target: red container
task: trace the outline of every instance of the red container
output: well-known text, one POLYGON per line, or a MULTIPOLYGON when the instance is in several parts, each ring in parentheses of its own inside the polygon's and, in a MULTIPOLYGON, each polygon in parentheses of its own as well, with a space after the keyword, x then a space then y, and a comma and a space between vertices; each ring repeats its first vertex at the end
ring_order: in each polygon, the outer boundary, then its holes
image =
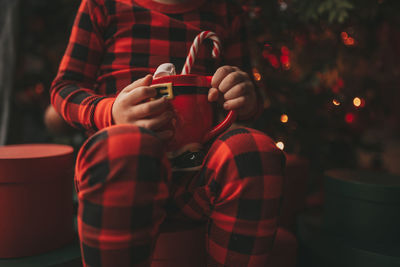
POLYGON ((72 196, 73 184, 73 149, 69 146, 49 144, 35 144, 33 145, 16 145, 0 147, 0 257, 5 258, 29 256, 46 252, 60 247, 72 241, 74 237, 72 196))

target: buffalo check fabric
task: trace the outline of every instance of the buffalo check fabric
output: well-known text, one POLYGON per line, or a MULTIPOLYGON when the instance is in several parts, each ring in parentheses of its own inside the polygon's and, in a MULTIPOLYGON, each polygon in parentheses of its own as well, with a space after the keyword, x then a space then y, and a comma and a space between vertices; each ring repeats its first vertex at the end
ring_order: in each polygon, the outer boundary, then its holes
POLYGON ((165 155, 163 143, 150 131, 131 125, 117 125, 102 130, 91 136, 82 147, 78 155, 76 169, 76 185, 79 200, 78 225, 84 266, 150 266, 152 252, 161 224, 167 216, 208 222, 207 243, 207 266, 266 266, 277 228, 277 223, 282 191, 285 160, 284 155, 266 135, 253 129, 239 128, 225 132, 211 144, 200 171, 171 173, 170 164, 165 155))
POLYGON ((249 58, 245 48, 246 33, 241 9, 228 0, 197 0, 175 5, 162 4, 152 0, 82 0, 72 30, 69 42, 57 75, 51 86, 51 103, 69 124, 88 133, 90 137, 82 147, 77 157, 75 182, 79 200, 78 217, 78 226, 84 265, 93 267, 102 266, 149 266, 159 229, 166 217, 208 222, 207 246, 209 266, 262 266, 266 264, 277 227, 277 219, 283 182, 284 156, 271 139, 262 133, 248 128, 240 128, 226 132, 209 144, 208 153, 199 172, 171 172, 171 167, 164 150, 166 146, 151 131, 131 125, 113 125, 111 111, 116 95, 126 86, 147 74, 152 74, 160 64, 169 62, 174 64, 179 72, 183 66, 193 40, 200 32, 207 30, 215 32, 221 40, 222 46, 220 59, 211 58, 212 41, 206 40, 201 46, 191 73, 203 75, 213 75, 219 65, 233 65, 250 72, 249 58))
POLYGON ((218 66, 225 64, 238 66, 244 70, 250 71, 249 57, 246 53, 245 46, 246 33, 243 21, 243 13, 240 8, 229 1, 222 0, 204 1, 206 0, 188 1, 184 4, 166 5, 150 0, 82 0, 72 30, 69 42, 57 75, 51 86, 51 101, 54 107, 68 123, 91 134, 113 124, 111 112, 113 102, 117 93, 134 81, 154 72, 160 64, 169 62, 174 64, 179 73, 183 66, 193 40, 201 31, 208 30, 215 32, 222 41, 222 54, 218 60, 211 57, 212 41, 206 40, 201 46, 192 70, 192 74, 213 75, 218 66))

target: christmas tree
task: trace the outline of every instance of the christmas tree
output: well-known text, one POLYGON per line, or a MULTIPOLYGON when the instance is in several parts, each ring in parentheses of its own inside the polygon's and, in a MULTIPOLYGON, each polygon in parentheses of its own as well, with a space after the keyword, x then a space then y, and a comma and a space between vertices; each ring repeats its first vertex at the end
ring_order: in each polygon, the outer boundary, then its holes
POLYGON ((248 25, 253 62, 253 74, 263 94, 265 106, 265 112, 255 126, 274 137, 278 145, 288 152, 302 154, 309 158, 314 169, 324 170, 335 167, 359 167, 375 169, 384 169, 382 153, 385 148, 385 141, 394 137, 399 130, 399 104, 400 96, 398 91, 400 71, 398 61, 400 42, 399 19, 396 13, 400 6, 399 1, 371 0, 311 0, 305 1, 293 0, 261 1, 254 0, 241 2, 248 15, 248 25))

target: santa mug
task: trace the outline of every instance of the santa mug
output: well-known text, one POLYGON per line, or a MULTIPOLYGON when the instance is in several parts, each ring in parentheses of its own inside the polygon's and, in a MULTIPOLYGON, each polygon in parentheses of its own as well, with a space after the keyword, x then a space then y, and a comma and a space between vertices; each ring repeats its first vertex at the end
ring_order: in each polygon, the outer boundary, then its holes
POLYGON ((176 114, 176 123, 174 123, 174 137, 168 142, 167 147, 168 157, 177 163, 176 165, 181 165, 178 161, 182 161, 182 157, 188 157, 195 162, 189 163, 183 163, 188 166, 180 166, 184 169, 190 167, 194 168, 200 163, 195 158, 202 148, 205 143, 225 130, 236 120, 236 111, 230 111, 222 121, 215 126, 214 123, 216 117, 215 110, 212 103, 208 101, 208 93, 211 86, 211 76, 205 76, 190 74, 186 75, 169 75, 153 79, 152 85, 157 91, 157 98, 164 97, 170 100, 176 114))

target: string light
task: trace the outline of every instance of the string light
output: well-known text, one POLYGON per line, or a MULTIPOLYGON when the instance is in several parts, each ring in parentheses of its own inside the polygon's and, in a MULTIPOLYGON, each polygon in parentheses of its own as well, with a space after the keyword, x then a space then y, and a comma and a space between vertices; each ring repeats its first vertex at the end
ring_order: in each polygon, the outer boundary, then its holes
POLYGON ((282 114, 280 119, 282 123, 287 123, 289 119, 289 118, 286 114, 282 114))
POLYGON ((265 45, 264 43, 264 47, 262 55, 263 55, 264 59, 268 60, 272 67, 276 68, 276 69, 280 67, 280 63, 277 56, 274 53, 273 55, 272 47, 270 44, 266 43, 265 45))
POLYGON ((276 143, 276 145, 279 149, 284 150, 285 145, 284 144, 282 141, 280 141, 276 143))
POLYGON ((364 107, 365 103, 365 100, 361 98, 357 97, 356 96, 353 100, 353 105, 358 108, 360 107, 364 107))
POLYGON ((355 39, 349 36, 350 35, 346 32, 342 32, 341 35, 342 40, 345 45, 348 46, 354 46, 355 44, 355 39))
POLYGON ((355 118, 354 114, 352 113, 347 113, 345 116, 345 121, 350 124, 354 122, 355 118))
POLYGON ((354 38, 350 37, 347 39, 346 39, 344 43, 346 43, 344 44, 348 46, 352 46, 356 43, 355 42, 354 38))
POLYGON ((255 80, 256 81, 260 81, 261 79, 261 75, 258 70, 257 68, 253 68, 253 76, 255 80))
POLYGON ((357 97, 356 96, 353 100, 353 102, 354 106, 359 107, 360 107, 361 103, 361 99, 357 97))
POLYGON ((282 66, 285 70, 289 70, 291 66, 290 59, 290 51, 288 47, 284 46, 282 46, 281 49, 281 55, 280 59, 282 66))
POLYGON ((338 99, 333 99, 332 102, 335 106, 337 106, 341 105, 340 101, 336 100, 338 99))

